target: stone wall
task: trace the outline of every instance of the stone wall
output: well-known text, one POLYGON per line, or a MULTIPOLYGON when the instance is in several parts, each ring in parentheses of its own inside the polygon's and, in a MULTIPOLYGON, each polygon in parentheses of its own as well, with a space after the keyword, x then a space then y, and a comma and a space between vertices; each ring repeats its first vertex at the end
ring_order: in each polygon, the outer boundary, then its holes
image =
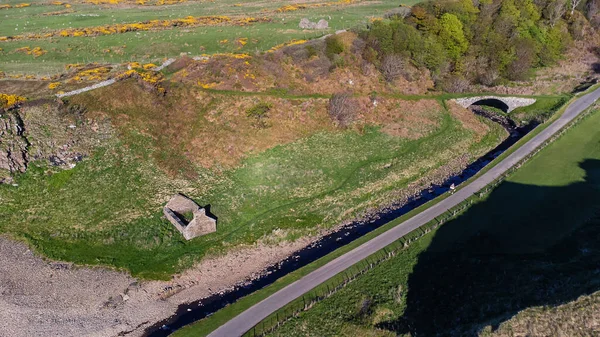
POLYGON ((192 200, 180 194, 177 194, 172 197, 163 209, 163 213, 165 216, 184 237, 186 240, 190 240, 196 237, 208 234, 216 231, 216 219, 213 218, 207 215, 205 209, 201 207, 192 200), (193 214, 193 218, 189 222, 185 221, 179 216, 190 212, 193 214))

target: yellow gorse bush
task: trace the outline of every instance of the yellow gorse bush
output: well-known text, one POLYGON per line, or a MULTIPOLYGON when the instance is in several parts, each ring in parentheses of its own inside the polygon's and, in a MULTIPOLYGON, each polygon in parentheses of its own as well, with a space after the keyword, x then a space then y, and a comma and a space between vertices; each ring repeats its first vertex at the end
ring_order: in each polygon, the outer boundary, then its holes
POLYGON ((82 80, 92 81, 101 80, 105 78, 108 73, 110 73, 111 69, 106 67, 97 67, 99 68, 87 69, 89 70, 84 70, 77 72, 76 76, 72 78, 77 81, 82 80))
POLYGON ((284 47, 290 46, 303 44, 309 41, 304 39, 300 40, 295 40, 295 39, 288 42, 277 45, 273 47, 269 50, 269 52, 273 52, 280 49, 284 47))
POLYGON ((59 87, 62 84, 59 82, 53 82, 48 84, 48 89, 53 90, 59 87))
POLYGON ((231 18, 227 16, 206 16, 198 17, 188 16, 188 17, 169 20, 153 20, 135 23, 119 24, 85 28, 73 28, 51 32, 44 34, 29 34, 13 36, 4 36, 0 37, 0 41, 31 39, 38 39, 52 37, 96 36, 139 31, 146 31, 156 29, 165 29, 179 27, 212 26, 228 24, 229 25, 245 26, 254 23, 271 21, 267 18, 259 18, 247 17, 231 18))
POLYGON ((355 0, 340 0, 336 1, 323 3, 306 3, 300 4, 286 5, 276 9, 276 12, 280 13, 300 10, 302 9, 315 8, 326 7, 340 5, 350 4, 355 2, 355 0))
POLYGON ((24 47, 16 49, 15 51, 18 52, 26 53, 28 55, 33 55, 35 59, 36 58, 46 53, 47 51, 39 47, 34 47, 32 50, 31 48, 27 46, 28 47, 24 47))
POLYGON ((15 95, 4 94, 0 93, 0 107, 7 108, 11 107, 17 104, 26 100, 26 98, 21 96, 15 95))
MULTIPOLYGON (((145 5, 149 5, 149 0, 85 0, 82 2, 91 4, 102 5, 116 5, 124 3, 129 4, 145 5)), ((187 0, 158 0, 153 3, 157 6, 166 5, 170 5, 180 3, 187 2, 187 0)))
POLYGON ((211 89, 217 86, 217 83, 213 83, 205 84, 200 81, 198 81, 197 84, 204 89, 211 89))

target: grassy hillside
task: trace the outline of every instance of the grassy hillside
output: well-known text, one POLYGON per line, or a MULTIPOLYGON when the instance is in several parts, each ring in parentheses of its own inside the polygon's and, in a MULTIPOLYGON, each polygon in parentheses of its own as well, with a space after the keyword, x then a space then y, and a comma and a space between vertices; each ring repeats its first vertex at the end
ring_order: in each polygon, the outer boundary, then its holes
MULTIPOLYGON (((41 252, 52 258, 87 264, 105 264, 129 270, 135 275, 153 278, 164 278, 189 266, 206 254, 219 252, 242 244, 275 243, 316 233, 399 199, 433 179, 438 179, 461 167, 497 144, 506 133, 499 126, 476 118, 451 114, 435 100, 414 102, 388 99, 348 129, 335 129, 327 116, 321 98, 296 98, 261 97, 274 103, 266 129, 253 126, 253 120, 240 114, 257 102, 255 96, 240 97, 188 89, 161 98, 139 89, 136 82, 127 81, 72 99, 70 106, 87 106, 86 116, 101 120, 108 117, 115 128, 115 136, 105 141, 74 169, 57 172, 42 161, 34 162, 27 173, 17 177, 18 186, 0 185, 0 231, 28 241, 41 252), (218 232, 186 242, 162 216, 161 210, 170 195, 184 192, 202 205, 207 205, 218 218, 218 232), (408 135, 386 128, 387 123, 412 130, 408 135), (387 116, 385 124, 377 119, 378 115, 387 116), (232 104, 240 104, 239 109, 231 109, 232 104)), ((53 136, 42 128, 39 135, 32 134, 30 139, 53 136)), ((21 112, 28 124, 29 108, 24 107, 21 112)))
MULTIPOLYGON (((553 307, 599 290, 600 284, 596 276, 600 255, 596 239, 600 232, 600 221, 598 204, 600 177, 600 134, 596 127, 600 121, 600 113, 593 114, 545 149, 486 197, 457 218, 412 244, 405 252, 378 266, 329 298, 293 319, 274 332, 274 336, 354 336, 358 334, 367 336, 424 335, 489 335, 501 323, 522 310, 532 306, 553 307)), ((553 324, 550 317, 570 317, 574 312, 564 310, 574 306, 583 310, 574 317, 593 317, 594 303, 587 307, 570 303, 565 307, 547 310, 551 316, 546 316, 538 310, 524 312, 508 323, 502 325, 498 333, 503 335, 518 331, 530 331, 531 326, 519 322, 531 321, 532 311, 536 316, 536 324, 549 323, 539 327, 551 335, 561 332, 567 335, 579 335, 581 325, 553 324)))
POLYGON ((61 1, 59 5, 46 1, 29 1, 30 6, 19 8, 13 7, 22 2, 8 1, 13 8, 0 9, 0 36, 15 36, 32 34, 42 38, 27 38, 10 41, 0 41, 0 70, 10 74, 30 74, 45 75, 63 72, 65 64, 89 63, 160 62, 165 58, 178 56, 182 53, 188 53, 193 56, 225 52, 248 53, 267 50, 282 43, 295 39, 306 39, 320 36, 342 29, 365 25, 371 17, 381 17, 385 12, 401 3, 412 4, 416 2, 412 0, 402 1, 308 1, 304 8, 298 8, 298 3, 290 1, 274 1, 266 2, 227 0, 223 1, 175 1, 170 5, 157 5, 153 0, 142 6, 133 1, 115 1, 113 5, 106 1, 96 5, 89 1, 61 1), (184 19, 189 16, 199 17, 208 16, 226 16, 230 18, 263 18, 269 21, 242 25, 230 23, 196 26, 160 27, 146 31, 139 31, 93 36, 60 36, 61 31, 71 29, 81 29, 114 25, 143 23, 149 20, 167 20, 184 19), (314 21, 328 19, 330 28, 325 30, 303 30, 298 27, 299 21, 305 17, 314 21), (28 54, 17 49, 25 47, 41 48, 41 54, 28 54), (59 33, 52 37, 43 37, 50 33, 59 33), (279 10, 291 5, 297 6, 279 10))

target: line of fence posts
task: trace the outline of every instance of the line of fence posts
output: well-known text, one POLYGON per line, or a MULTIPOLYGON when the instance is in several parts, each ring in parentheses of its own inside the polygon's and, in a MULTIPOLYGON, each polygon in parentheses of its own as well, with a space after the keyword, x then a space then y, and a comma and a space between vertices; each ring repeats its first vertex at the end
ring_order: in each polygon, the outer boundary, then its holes
MULTIPOLYGON (((272 332, 284 322, 296 316, 301 312, 309 309, 315 304, 332 295, 359 276, 374 268, 374 267, 396 255, 398 251, 406 248, 411 243, 429 233, 433 229, 437 228, 454 217, 469 206, 474 202, 472 198, 468 198, 447 212, 414 231, 407 234, 393 243, 374 254, 361 261, 339 274, 339 278, 335 277, 311 290, 300 299, 291 303, 258 324, 252 329, 247 332, 244 336, 249 337, 259 337, 272 332)), ((494 187, 502 181, 499 179, 490 184, 494 187)), ((481 197, 480 192, 475 192, 475 196, 481 197)), ((485 193, 487 193, 487 187, 485 193)))

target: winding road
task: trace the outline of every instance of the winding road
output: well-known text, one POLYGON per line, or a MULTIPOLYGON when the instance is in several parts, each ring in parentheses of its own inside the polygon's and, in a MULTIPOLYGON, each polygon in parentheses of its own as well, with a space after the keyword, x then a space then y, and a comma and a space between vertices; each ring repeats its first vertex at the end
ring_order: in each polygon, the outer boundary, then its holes
POLYGON ((208 337, 225 337, 240 336, 277 310, 339 273, 396 241, 412 231, 426 224, 459 204, 498 178, 531 153, 600 98, 600 88, 575 100, 568 106, 563 115, 541 132, 481 176, 462 188, 452 195, 411 218, 319 268, 307 275, 273 294, 267 298, 251 307, 209 334, 208 337))

